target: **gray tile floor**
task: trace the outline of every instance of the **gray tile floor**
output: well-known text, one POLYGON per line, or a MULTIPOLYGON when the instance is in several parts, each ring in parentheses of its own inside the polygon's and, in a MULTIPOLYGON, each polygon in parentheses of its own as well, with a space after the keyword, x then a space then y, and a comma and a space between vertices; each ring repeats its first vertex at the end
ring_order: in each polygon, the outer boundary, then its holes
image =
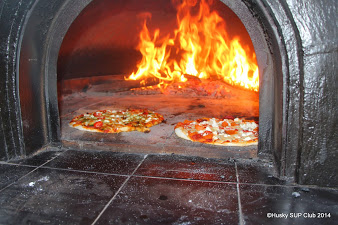
POLYGON ((174 155, 117 153, 104 151, 46 150, 30 158, 8 162, 0 162, 0 224, 337 224, 338 212, 338 189, 302 186, 289 184, 275 177, 271 165, 255 160, 238 160, 212 159, 174 155), (288 218, 278 218, 285 215, 288 218))

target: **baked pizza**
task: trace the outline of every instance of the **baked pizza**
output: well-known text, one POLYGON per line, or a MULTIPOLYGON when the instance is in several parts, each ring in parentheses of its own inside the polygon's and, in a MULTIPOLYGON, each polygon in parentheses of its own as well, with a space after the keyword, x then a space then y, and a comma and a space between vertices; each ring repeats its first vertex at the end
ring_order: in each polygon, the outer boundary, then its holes
POLYGON ((151 111, 146 109, 128 109, 119 111, 115 110, 103 110, 97 111, 90 113, 82 114, 72 119, 69 124, 72 127, 82 130, 94 132, 114 133, 135 131, 146 132, 150 132, 149 128, 162 122, 164 119, 162 115, 151 111))
POLYGON ((178 137, 188 140, 196 142, 200 142, 208 144, 227 146, 241 146, 258 145, 258 124, 253 120, 249 120, 237 118, 228 118, 224 119, 210 118, 203 118, 194 121, 186 120, 183 122, 178 123, 175 127, 175 132, 178 137))

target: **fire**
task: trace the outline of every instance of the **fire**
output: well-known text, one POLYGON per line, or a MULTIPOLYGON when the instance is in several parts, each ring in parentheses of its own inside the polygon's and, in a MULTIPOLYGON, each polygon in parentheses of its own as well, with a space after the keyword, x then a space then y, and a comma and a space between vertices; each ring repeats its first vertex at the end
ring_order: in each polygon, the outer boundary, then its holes
POLYGON ((259 87, 259 73, 255 54, 249 55, 241 45, 238 37, 230 41, 226 32, 225 25, 225 21, 219 16, 217 12, 210 10, 207 0, 200 0, 197 6, 198 0, 183 0, 182 3, 177 5, 177 21, 178 27, 172 36, 168 35, 164 38, 159 38, 161 30, 157 29, 152 36, 148 30, 146 20, 144 21, 142 30, 139 35, 140 39, 138 49, 142 55, 142 59, 138 64, 138 70, 130 75, 126 80, 143 80, 145 85, 146 78, 158 78, 161 86, 176 82, 183 82, 187 81, 186 75, 196 76, 201 79, 220 79, 229 84, 242 87, 254 91, 258 91, 259 87), (192 13, 192 9, 198 7, 198 13, 192 13))

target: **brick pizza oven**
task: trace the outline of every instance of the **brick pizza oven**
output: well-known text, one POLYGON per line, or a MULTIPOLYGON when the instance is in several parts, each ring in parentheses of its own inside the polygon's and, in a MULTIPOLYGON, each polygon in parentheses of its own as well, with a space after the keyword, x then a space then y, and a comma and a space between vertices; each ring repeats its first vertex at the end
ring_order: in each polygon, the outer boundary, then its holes
MULTIPOLYGON (((255 0, 219 0, 219 4, 224 4, 240 19, 250 36, 257 58, 260 75, 259 104, 259 132, 258 157, 272 157, 281 177, 286 177, 300 184, 337 187, 337 142, 338 138, 337 125, 337 72, 336 64, 338 59, 337 48, 337 2, 329 0, 281 0, 277 1, 255 0)), ((0 45, 1 49, 0 68, 0 160, 7 161, 14 158, 25 157, 52 146, 62 147, 65 143, 62 139, 57 84, 59 51, 68 30, 84 9, 99 0, 5 0, 0 3, 0 45)))

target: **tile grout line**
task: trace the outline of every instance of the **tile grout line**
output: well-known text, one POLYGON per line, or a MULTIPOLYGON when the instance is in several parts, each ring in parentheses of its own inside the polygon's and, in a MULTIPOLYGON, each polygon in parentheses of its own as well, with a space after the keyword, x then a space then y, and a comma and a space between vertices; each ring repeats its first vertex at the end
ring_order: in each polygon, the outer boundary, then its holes
POLYGON ((84 173, 95 174, 109 176, 117 176, 128 177, 129 175, 120 174, 114 173, 107 173, 103 172, 89 171, 84 170, 70 169, 54 167, 42 166, 44 167, 40 167, 42 168, 54 170, 66 171, 73 172, 84 173))
MULTIPOLYGON (((154 176, 140 175, 132 175, 135 177, 155 179, 173 180, 197 182, 205 182, 225 184, 237 184, 237 180, 233 182, 231 181, 215 181, 211 180, 189 179, 182 178, 166 177, 154 176)), ((316 187, 308 185, 291 185, 271 184, 267 184, 261 183, 263 184, 255 183, 242 183, 238 182, 241 185, 263 186, 273 187, 300 188, 304 187, 323 190, 336 190, 335 188, 323 187, 316 187)), ((88 173, 104 175, 120 176, 125 177, 130 176, 128 175, 113 173, 107 173, 103 172, 91 171, 73 169, 69 169, 54 167, 44 166, 42 164, 39 168, 51 169, 54 170, 69 171, 73 172, 88 173)), ((0 161, 0 165, 8 165, 26 167, 35 168, 38 166, 27 165, 15 163, 8 162, 4 162, 0 161)))
POLYGON ((124 187, 129 180, 134 174, 138 169, 147 157, 148 155, 147 153, 138 165, 134 170, 126 179, 122 184, 115 194, 113 196, 108 202, 103 209, 96 218, 91 225, 97 224, 96 223, 112 202, 124 187))
POLYGON ((236 184, 236 182, 226 181, 215 181, 209 180, 191 179, 182 178, 166 177, 154 176, 138 175, 134 175, 134 177, 145 178, 154 179, 171 180, 179 181, 194 182, 206 182, 210 183, 225 184, 236 184))
MULTIPOLYGON (((236 184, 236 180, 235 182, 227 181, 216 181, 210 180, 190 179, 179 178, 169 177, 150 176, 144 175, 134 175, 136 174, 132 175, 135 177, 144 178, 154 179, 173 180, 183 181, 196 182, 207 182, 211 183, 230 184, 236 184)), ((55 170, 66 171, 84 173, 95 174, 111 176, 118 176, 127 177, 131 175, 118 174, 116 173, 107 173, 103 172, 89 171, 73 169, 68 169, 55 167, 41 166, 40 168, 55 170)), ((12 163, 5 163, 8 165, 28 167, 33 167, 35 168, 37 166, 23 165, 12 163)))
POLYGON ((38 166, 28 165, 22 164, 10 162, 0 162, 0 165, 8 165, 15 166, 26 167, 35 168, 38 166))
MULTIPOLYGON (((11 186, 15 183, 19 181, 29 175, 45 165, 46 164, 50 162, 56 158, 60 156, 58 155, 54 157, 42 164, 26 174, 22 176, 18 179, 5 187, 0 190, 0 192, 1 192, 11 186)), ((23 166, 24 165, 16 164, 19 166, 23 166)), ((64 153, 63 151, 60 155, 64 153)), ((34 167, 36 166, 31 166, 34 167)))
POLYGON ((245 223, 243 216, 241 202, 240 192, 239 185, 240 185, 239 182, 239 176, 237 167, 237 163, 235 162, 236 177, 237 181, 236 187, 237 187, 238 204, 239 212, 239 223, 240 225, 244 225, 245 223))

